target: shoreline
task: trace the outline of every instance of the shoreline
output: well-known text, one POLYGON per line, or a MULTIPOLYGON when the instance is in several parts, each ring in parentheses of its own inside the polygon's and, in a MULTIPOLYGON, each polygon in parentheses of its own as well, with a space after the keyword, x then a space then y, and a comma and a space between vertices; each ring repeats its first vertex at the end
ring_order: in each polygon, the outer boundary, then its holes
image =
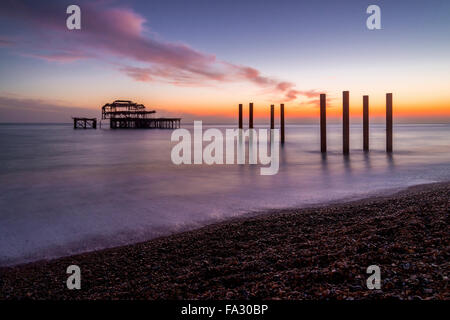
POLYGON ((450 289, 448 289, 449 253, 448 215, 450 194, 450 181, 409 187, 390 195, 381 195, 353 201, 331 203, 296 209, 275 209, 228 219, 193 230, 185 231, 139 243, 95 251, 49 260, 44 260, 7 267, 0 267, 0 299, 118 299, 246 299, 250 298, 273 299, 371 299, 387 298, 408 299, 450 299, 450 289), (372 263, 381 267, 382 290, 369 290, 365 287, 366 269, 372 263), (73 264, 80 265, 82 276, 82 289, 71 291, 66 288, 66 268, 73 264))
MULTIPOLYGON (((59 253, 48 253, 55 249, 51 246, 41 249, 43 258, 37 258, 40 254, 27 255, 21 258, 0 260, 0 270, 3 268, 17 267, 33 263, 46 262, 68 257, 110 249, 139 244, 158 239, 173 236, 181 233, 199 230, 201 228, 218 224, 227 223, 237 220, 273 214, 281 212, 314 208, 321 208, 325 206, 330 206, 361 201, 368 199, 374 199, 393 195, 411 188, 425 188, 430 185, 446 182, 433 182, 418 184, 410 186, 395 187, 373 191, 366 195, 354 195, 326 201, 278 208, 249 209, 236 215, 217 219, 207 219, 202 221, 198 221, 175 230, 168 228, 168 231, 160 231, 158 235, 142 239, 136 239, 133 241, 127 241, 110 245, 102 245, 111 240, 106 238, 101 238, 92 237, 67 244, 65 249, 72 252, 67 254, 59 253), (93 245, 99 248, 88 248, 92 243, 92 239, 96 239, 101 245, 93 245), (79 250, 79 243, 89 243, 83 249, 79 250)), ((129 232, 119 233, 120 237, 129 237, 129 232)))

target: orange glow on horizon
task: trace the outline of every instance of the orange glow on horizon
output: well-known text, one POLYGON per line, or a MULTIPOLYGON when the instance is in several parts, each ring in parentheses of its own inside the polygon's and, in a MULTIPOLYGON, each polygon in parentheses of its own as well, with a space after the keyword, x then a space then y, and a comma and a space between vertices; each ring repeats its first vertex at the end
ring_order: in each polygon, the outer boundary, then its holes
MULTIPOLYGON (((394 99, 394 115, 404 117, 434 117, 439 116, 450 117, 450 107, 446 104, 442 103, 440 104, 416 105, 396 103, 394 99)), ((201 106, 185 108, 181 107, 174 107, 168 108, 160 107, 160 111, 164 110, 173 113, 187 113, 199 116, 212 116, 233 118, 237 116, 238 108, 238 103, 234 106, 225 106, 207 107, 201 106)), ((319 107, 315 106, 295 106, 295 104, 285 103, 286 118, 314 118, 319 117, 319 107)), ((265 118, 269 116, 270 112, 270 103, 268 104, 254 104, 254 118, 265 118)), ((327 117, 334 118, 340 118, 342 115, 342 107, 336 103, 327 108, 327 117)), ((370 115, 375 117, 384 116, 386 106, 378 104, 370 105, 370 115)), ((351 117, 362 117, 362 102, 360 106, 350 105, 350 113, 351 117)), ((244 117, 248 117, 248 104, 243 104, 244 110, 244 117)), ((275 104, 276 112, 279 110, 279 104, 275 104)))

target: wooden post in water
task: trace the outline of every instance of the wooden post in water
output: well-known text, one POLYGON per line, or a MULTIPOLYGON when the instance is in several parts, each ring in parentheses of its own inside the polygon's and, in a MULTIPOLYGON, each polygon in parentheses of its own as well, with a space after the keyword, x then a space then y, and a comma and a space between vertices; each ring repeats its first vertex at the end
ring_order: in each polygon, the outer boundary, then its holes
POLYGON ((369 151, 369 96, 364 94, 363 99, 363 150, 365 151, 369 151))
POLYGON ((271 113, 270 118, 271 116, 270 121, 271 121, 270 124, 270 129, 274 129, 274 105, 271 105, 271 109, 270 111, 271 113))
POLYGON ((284 108, 284 104, 280 104, 280 121, 281 131, 280 135, 281 139, 280 138, 282 145, 285 141, 285 119, 284 108))
POLYGON ((326 154, 327 150, 326 129, 326 94, 320 94, 320 132, 321 148, 321 152, 326 154))
POLYGON ((387 93, 386 96, 386 152, 390 152, 389 153, 393 151, 393 110, 392 93, 387 93))
POLYGON ((249 103, 249 128, 252 129, 253 129, 254 125, 253 124, 253 103, 249 103))
POLYGON ((349 154, 349 91, 343 91, 343 153, 345 154, 349 154))
POLYGON ((243 108, 242 106, 244 105, 240 104, 239 105, 239 129, 242 129, 243 127, 243 108))

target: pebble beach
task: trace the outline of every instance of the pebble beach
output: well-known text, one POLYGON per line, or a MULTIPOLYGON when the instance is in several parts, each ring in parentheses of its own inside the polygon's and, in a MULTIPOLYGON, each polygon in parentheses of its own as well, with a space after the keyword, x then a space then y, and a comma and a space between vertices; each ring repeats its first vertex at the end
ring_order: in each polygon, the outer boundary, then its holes
POLYGON ((317 300, 400 299, 410 300, 433 299, 450 299, 449 277, 450 265, 450 244, 449 219, 450 183, 438 183, 407 188, 393 195, 301 209, 278 210, 254 216, 234 219, 193 230, 136 244, 81 254, 48 261, 40 261, 17 266, 0 268, 0 299, 52 299, 56 300, 79 299, 270 299, 317 300), (68 290, 66 286, 66 267, 77 264, 81 270, 81 290, 68 290), (381 289, 369 290, 366 285, 366 268, 371 265, 379 265, 381 272, 381 289))

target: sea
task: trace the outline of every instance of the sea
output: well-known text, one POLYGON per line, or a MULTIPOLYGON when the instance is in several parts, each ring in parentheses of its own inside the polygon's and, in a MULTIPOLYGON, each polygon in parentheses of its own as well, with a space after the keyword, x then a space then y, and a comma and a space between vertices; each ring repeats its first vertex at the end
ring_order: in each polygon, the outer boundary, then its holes
MULTIPOLYGON (((273 175, 260 175, 261 164, 174 164, 171 158, 171 151, 177 143, 171 141, 172 129, 113 130, 103 127, 96 130, 74 130, 71 124, 0 124, 0 266, 13 265, 139 242, 162 236, 193 229, 219 221, 284 208, 299 208, 393 193, 411 186, 450 180, 450 124, 398 124, 394 126, 394 153, 385 153, 385 125, 372 124, 370 130, 370 152, 362 152, 362 126, 353 124, 350 129, 350 156, 342 155, 342 127, 337 124, 328 126, 328 151, 326 155, 320 153, 320 131, 318 125, 286 125, 286 143, 279 149, 279 171, 273 175)), ((222 132, 235 126, 202 124, 204 129, 217 128, 222 132)), ((192 123, 181 125, 192 133, 192 123)))

